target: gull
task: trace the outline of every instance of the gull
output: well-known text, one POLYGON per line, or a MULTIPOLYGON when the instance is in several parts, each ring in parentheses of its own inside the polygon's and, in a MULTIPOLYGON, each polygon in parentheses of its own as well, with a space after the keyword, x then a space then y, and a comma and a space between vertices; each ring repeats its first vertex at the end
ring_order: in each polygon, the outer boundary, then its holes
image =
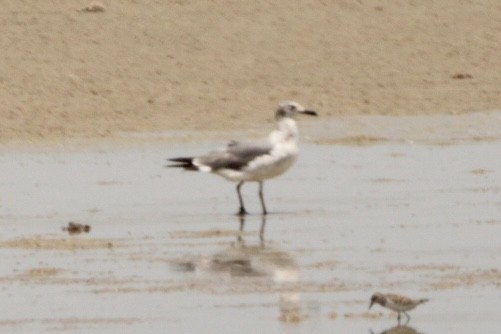
POLYGON ((406 311, 412 310, 417 306, 428 301, 428 299, 413 299, 402 295, 392 294, 374 293, 371 298, 369 309, 371 308, 374 303, 376 303, 384 307, 392 310, 398 313, 397 319, 400 324, 401 313, 405 314, 407 318, 407 324, 410 320, 410 316, 406 311))
POLYGON ((282 174, 290 168, 296 160, 298 155, 298 127, 293 117, 298 114, 317 116, 316 111, 308 110, 296 102, 289 101, 280 104, 275 113, 276 127, 265 140, 248 142, 230 141, 224 149, 212 151, 207 154, 196 157, 182 157, 167 159, 175 164, 166 165, 169 167, 178 167, 186 170, 208 172, 221 176, 227 180, 237 183, 236 188, 240 206, 237 215, 247 215, 241 193, 241 187, 246 182, 259 182, 259 196, 262 208, 262 214, 267 215, 267 211, 263 195, 263 182, 268 179, 276 177, 282 174))

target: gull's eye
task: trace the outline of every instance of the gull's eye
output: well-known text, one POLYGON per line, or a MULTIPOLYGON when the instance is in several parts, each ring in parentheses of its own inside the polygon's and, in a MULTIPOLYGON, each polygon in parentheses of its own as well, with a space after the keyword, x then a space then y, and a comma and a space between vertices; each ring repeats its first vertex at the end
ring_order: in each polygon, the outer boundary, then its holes
POLYGON ((294 105, 289 105, 290 110, 295 111, 296 110, 296 106, 294 105))
POLYGON ((278 109, 277 116, 281 117, 285 117, 286 115, 286 111, 281 109, 279 111, 278 109))

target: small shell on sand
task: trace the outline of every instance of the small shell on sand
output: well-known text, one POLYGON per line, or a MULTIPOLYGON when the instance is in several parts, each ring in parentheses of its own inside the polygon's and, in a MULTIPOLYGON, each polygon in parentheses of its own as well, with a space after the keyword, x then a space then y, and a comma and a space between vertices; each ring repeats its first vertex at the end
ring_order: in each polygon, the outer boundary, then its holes
POLYGON ((87 233, 90 232, 91 227, 88 225, 78 224, 80 223, 69 222, 67 226, 62 227, 62 230, 69 233, 70 234, 79 234, 83 232, 87 233))
POLYGON ((79 9, 78 11, 92 13, 103 12, 105 11, 105 7, 102 3, 95 1, 93 1, 88 5, 79 9))

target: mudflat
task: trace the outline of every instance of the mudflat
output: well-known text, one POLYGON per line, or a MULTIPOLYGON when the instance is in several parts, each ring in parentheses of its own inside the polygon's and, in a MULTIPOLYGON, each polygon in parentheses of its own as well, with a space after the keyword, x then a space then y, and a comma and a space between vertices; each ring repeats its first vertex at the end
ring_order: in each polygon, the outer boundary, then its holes
POLYGON ((500 323, 497 308, 501 280, 499 238, 501 232, 500 195, 500 112, 431 116, 358 116, 302 123, 303 141, 298 162, 287 174, 265 184, 269 216, 261 216, 256 184, 245 184, 243 192, 250 215, 242 219, 234 215, 238 208, 234 185, 214 176, 201 173, 184 173, 162 167, 166 157, 207 150, 217 145, 200 131, 193 131, 196 141, 117 146, 109 143, 75 149, 49 147, 3 149, 0 164, 0 213, 1 291, 4 302, 0 306, 0 328, 7 332, 70 333, 105 331, 109 333, 137 332, 220 333, 236 327, 243 333, 290 331, 299 333, 368 332, 381 333, 495 332, 500 323), (370 296, 377 291, 401 293, 416 298, 430 298, 429 302, 410 312, 412 319, 407 326, 397 327, 396 313, 380 308, 368 309, 370 296), (90 231, 68 234, 69 222, 91 226, 90 231), (264 223, 264 240, 257 235, 264 223))

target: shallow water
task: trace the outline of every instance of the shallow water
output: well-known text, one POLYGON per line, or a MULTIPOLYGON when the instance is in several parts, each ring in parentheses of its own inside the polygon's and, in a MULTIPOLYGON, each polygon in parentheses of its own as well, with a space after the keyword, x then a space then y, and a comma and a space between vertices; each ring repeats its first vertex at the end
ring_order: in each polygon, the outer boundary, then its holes
MULTIPOLYGON (((339 145, 321 128, 314 136, 308 124, 299 161, 289 173, 265 184, 265 197, 271 214, 266 217, 264 241, 257 236, 262 222, 256 184, 245 184, 243 190, 249 212, 241 234, 234 186, 217 177, 162 168, 166 157, 203 152, 215 144, 179 144, 69 149, 4 150, 0 159, 0 221, 1 283, 0 328, 5 332, 163 332, 194 332, 217 333, 222 331, 304 333, 317 332, 380 333, 397 325, 395 313, 376 306, 367 311, 370 295, 376 291, 390 291, 431 300, 410 312, 412 318, 405 333, 468 333, 475 331, 494 334, 501 326, 499 303, 501 287, 501 157, 501 142, 495 133, 478 140, 483 128, 472 128, 469 136, 455 137, 456 127, 441 134, 440 140, 402 140, 402 135, 368 142, 372 145, 339 145), (91 233, 68 236, 60 229, 70 221, 91 225, 91 233)), ((432 118, 426 128, 437 126, 432 118)), ((383 138, 374 133, 364 138, 383 138)), ((392 124, 378 120, 369 124, 392 124)))

